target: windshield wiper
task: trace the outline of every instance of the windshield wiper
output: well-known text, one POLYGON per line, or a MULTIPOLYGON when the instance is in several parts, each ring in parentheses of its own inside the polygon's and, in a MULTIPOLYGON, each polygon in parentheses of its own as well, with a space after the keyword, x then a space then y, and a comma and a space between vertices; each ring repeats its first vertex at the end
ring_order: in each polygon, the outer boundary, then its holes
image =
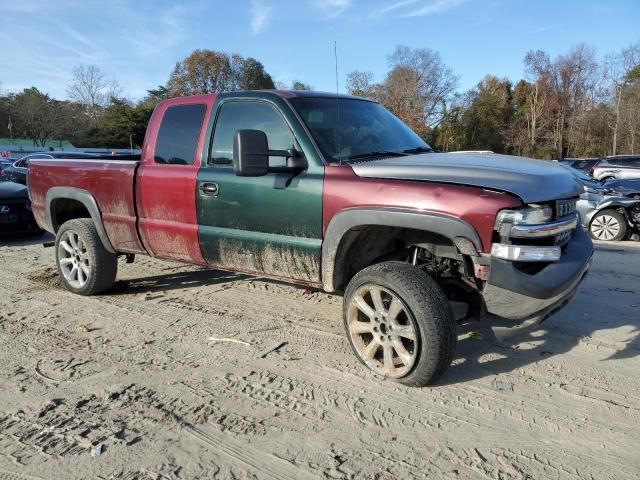
POLYGON ((436 152, 436 150, 430 147, 427 147, 419 146, 417 147, 403 150, 403 153, 412 154, 425 153, 429 153, 436 152))
POLYGON ((392 151, 373 151, 367 153, 352 155, 345 158, 346 161, 359 159, 371 157, 384 156, 394 157, 405 156, 408 154, 404 152, 392 151))

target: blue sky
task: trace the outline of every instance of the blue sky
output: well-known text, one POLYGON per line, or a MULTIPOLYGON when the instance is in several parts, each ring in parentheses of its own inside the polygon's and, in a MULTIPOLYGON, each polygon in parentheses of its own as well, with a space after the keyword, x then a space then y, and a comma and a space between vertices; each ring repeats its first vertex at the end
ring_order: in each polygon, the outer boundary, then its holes
POLYGON ((333 40, 338 42, 340 89, 344 90, 346 73, 353 70, 371 71, 381 81, 387 69, 387 56, 398 44, 435 49, 460 78, 460 91, 470 88, 488 73, 516 80, 523 76, 522 58, 529 49, 544 49, 554 56, 581 42, 593 45, 599 57, 640 40, 640 0, 307 0, 236 0, 232 1, 194 0, 111 0, 0 0, 3 21, 0 25, 0 90, 17 91, 33 85, 58 98, 64 98, 73 67, 79 64, 95 64, 117 80, 129 98, 136 100, 144 96, 146 90, 166 82, 175 63, 197 48, 235 52, 260 59, 274 79, 287 83, 297 78, 320 90, 335 90, 333 40))

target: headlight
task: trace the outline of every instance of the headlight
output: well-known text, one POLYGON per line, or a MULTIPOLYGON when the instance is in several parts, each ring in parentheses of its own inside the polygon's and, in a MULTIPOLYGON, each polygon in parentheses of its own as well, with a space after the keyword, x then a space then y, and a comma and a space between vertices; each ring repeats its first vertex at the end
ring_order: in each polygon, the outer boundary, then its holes
POLYGON ((517 224, 534 225, 541 224, 550 221, 553 217, 553 212, 550 206, 530 206, 530 207, 517 210, 503 210, 498 213, 495 226, 496 230, 500 230, 501 225, 505 223, 517 224))
POLYGON ((559 260, 561 255, 561 248, 556 246, 549 247, 529 246, 524 246, 498 243, 492 245, 491 252, 493 257, 511 261, 528 262, 554 262, 559 260))

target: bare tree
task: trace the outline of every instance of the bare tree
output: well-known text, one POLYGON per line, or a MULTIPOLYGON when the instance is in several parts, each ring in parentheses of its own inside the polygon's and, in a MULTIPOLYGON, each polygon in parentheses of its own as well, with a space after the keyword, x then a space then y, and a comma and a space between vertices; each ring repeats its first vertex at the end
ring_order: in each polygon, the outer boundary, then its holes
POLYGON ((117 82, 111 78, 96 65, 80 65, 74 68, 72 80, 67 89, 67 93, 72 99, 85 106, 87 112, 95 125, 101 112, 109 103, 112 97, 117 97, 121 93, 121 89, 117 82))
MULTIPOLYGON (((423 119, 428 128, 433 128, 442 120, 443 106, 451 97, 458 83, 458 77, 454 75, 452 70, 443 63, 438 53, 429 49, 411 49, 405 46, 398 46, 388 59, 392 70, 386 80, 392 79, 397 74, 393 71, 400 72, 400 77, 404 77, 399 84, 406 83, 410 71, 416 90, 406 93, 415 96, 414 101, 420 102, 423 113, 423 119)), ((395 92, 391 95, 397 95, 401 92, 395 92)))
POLYGON ((637 78, 630 77, 629 84, 625 89, 623 100, 623 104, 621 110, 621 115, 624 125, 623 138, 626 139, 626 149, 628 153, 633 154, 637 152, 640 145, 640 67, 637 78))
POLYGON ((374 85, 374 77, 372 72, 356 71, 352 71, 347 76, 347 80, 346 85, 347 91, 350 95, 361 96, 370 96, 374 85))
POLYGON ((568 156, 572 155, 572 147, 575 143, 574 135, 577 124, 580 118, 590 107, 592 103, 592 95, 595 89, 597 80, 598 64, 596 60, 594 48, 583 44, 571 49, 567 56, 560 55, 555 63, 559 86, 561 121, 559 135, 559 155, 568 156))
POLYGON ((605 77, 610 83, 610 90, 612 98, 613 109, 609 121, 609 127, 612 131, 612 155, 616 155, 617 151, 623 96, 623 92, 629 81, 628 73, 640 63, 640 42, 626 48, 616 54, 608 55, 605 60, 605 77))
POLYGON ((538 138, 538 131, 542 126, 543 116, 547 108, 548 98, 551 94, 551 63, 547 54, 542 51, 531 51, 526 54, 524 61, 525 65, 525 71, 532 84, 527 93, 526 100, 526 117, 530 151, 534 151, 536 147, 538 138))

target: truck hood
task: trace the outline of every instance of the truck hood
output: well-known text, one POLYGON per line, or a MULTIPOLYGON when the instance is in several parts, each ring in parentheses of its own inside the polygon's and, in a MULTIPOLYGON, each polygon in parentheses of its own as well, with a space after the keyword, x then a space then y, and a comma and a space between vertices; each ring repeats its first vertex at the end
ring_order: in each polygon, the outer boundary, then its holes
POLYGON ((402 157, 391 157, 361 162, 351 163, 353 170, 359 177, 427 181, 466 185, 507 192, 516 195, 526 203, 534 203, 578 196, 583 192, 583 187, 567 170, 554 162, 497 154, 449 153, 427 153, 402 157))

